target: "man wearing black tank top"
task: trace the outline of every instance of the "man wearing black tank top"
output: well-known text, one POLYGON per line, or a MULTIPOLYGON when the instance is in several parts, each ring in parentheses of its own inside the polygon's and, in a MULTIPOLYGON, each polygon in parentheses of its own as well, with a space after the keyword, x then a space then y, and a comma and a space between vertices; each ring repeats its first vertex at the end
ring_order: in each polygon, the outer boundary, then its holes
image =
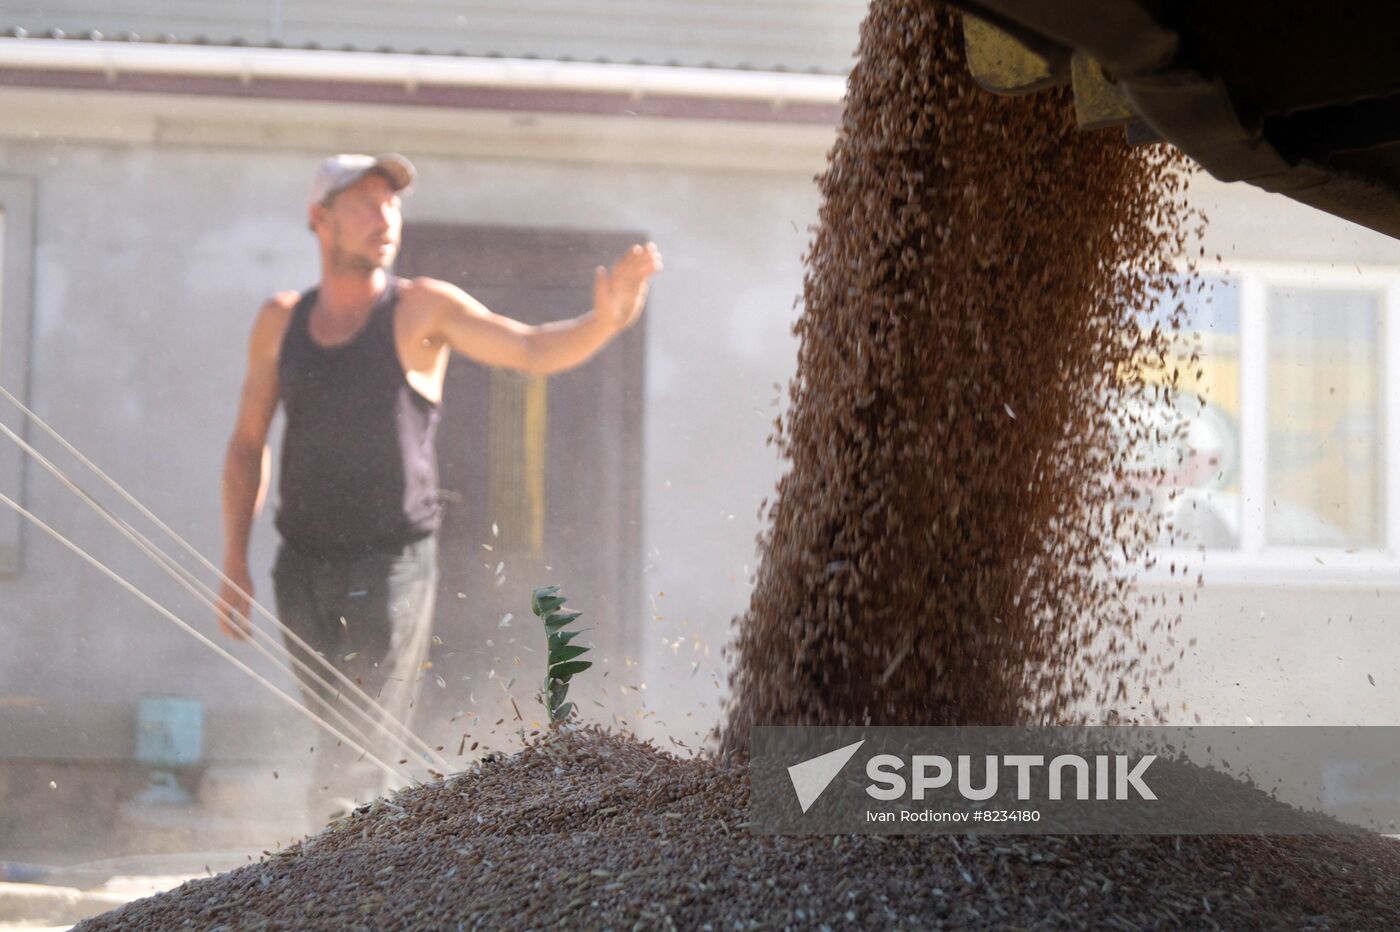
MULTIPOLYGON (((407 724, 431 636, 439 510, 434 440, 445 373, 453 350, 485 365, 547 375, 579 366, 638 318, 661 258, 654 244, 634 246, 610 268, 596 270, 591 311, 579 317, 534 327, 495 313, 452 284, 428 278, 398 279, 388 271, 400 247, 400 201, 414 180, 414 167, 401 156, 337 155, 322 163, 313 181, 308 220, 321 252, 321 281, 307 292, 283 292, 266 301, 254 322, 237 421, 226 454, 222 488, 225 541, 224 574, 217 619, 222 632, 236 639, 249 638, 248 612, 253 588, 247 557, 250 529, 269 485, 268 429, 279 403, 286 413, 276 523, 281 539, 272 575, 278 615, 286 626, 375 697, 385 714, 407 724)), ((327 735, 318 738, 310 801, 313 818, 326 817, 387 790, 381 769, 327 735)), ((307 706, 324 719, 337 694, 299 671, 299 685, 307 706)), ((401 757, 378 728, 366 727, 369 751, 393 766, 401 757)), ((315 669, 305 652, 288 637, 288 650, 315 669)))

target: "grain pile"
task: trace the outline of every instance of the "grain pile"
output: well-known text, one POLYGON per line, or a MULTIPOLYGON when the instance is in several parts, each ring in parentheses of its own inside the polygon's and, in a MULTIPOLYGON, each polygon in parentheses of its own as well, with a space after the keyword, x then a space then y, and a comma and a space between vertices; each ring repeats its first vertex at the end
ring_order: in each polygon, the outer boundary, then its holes
MULTIPOLYGON (((724 748, 743 751, 750 724, 1033 724, 1068 721, 1080 706, 1098 707, 1150 686, 1138 607, 1110 568, 1115 551, 1133 559, 1157 531, 1115 504, 1114 476, 1130 468, 1135 444, 1161 429, 1127 402, 1149 387, 1129 366, 1163 359, 1173 327, 1143 333, 1136 320, 1159 290, 1172 294, 1172 265, 1184 242, 1186 162, 1168 146, 1129 148, 1120 131, 1077 131, 1068 89, 1007 99, 976 88, 966 68, 957 17, 934 2, 876 0, 864 24, 841 131, 820 184, 824 202, 807 263, 798 367, 775 438, 791 467, 779 485, 751 606, 738 623, 724 748)), ((1185 312, 1168 308, 1169 325, 1185 312)))
POLYGON ((681 760, 630 739, 590 732, 550 739, 444 783, 409 790, 336 824, 322 834, 257 863, 135 903, 81 924, 79 930, 271 929, 350 930, 544 928, 997 928, 1395 928, 1400 919, 1400 848, 1379 837, 1361 839, 951 836, 889 839, 855 836, 788 838, 754 835, 746 825, 747 770, 706 759, 681 760))

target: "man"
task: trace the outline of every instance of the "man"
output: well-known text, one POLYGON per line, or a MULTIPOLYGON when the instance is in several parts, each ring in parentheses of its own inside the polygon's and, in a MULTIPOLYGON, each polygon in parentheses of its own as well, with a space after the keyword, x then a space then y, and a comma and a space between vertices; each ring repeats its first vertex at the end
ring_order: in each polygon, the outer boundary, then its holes
MULTIPOLYGON (((400 199, 414 181, 414 166, 401 156, 336 155, 323 163, 314 177, 308 221, 321 252, 321 283, 304 293, 284 292, 265 302, 254 323, 239 411, 226 456, 222 487, 227 581, 221 589, 217 623, 233 639, 249 638, 248 599, 253 590, 247 555, 251 523, 263 503, 269 476, 268 429, 280 401, 286 414, 276 525, 282 538, 273 570, 275 603, 282 622, 355 680, 392 715, 407 724, 430 639, 437 570, 435 533, 440 521, 434 440, 450 351, 486 365, 548 375, 579 366, 638 318, 661 258, 654 244, 635 246, 610 269, 596 269, 592 311, 573 319, 533 327, 493 313, 456 286, 430 278, 398 279, 388 271, 398 251, 401 231, 400 199)), ((385 791, 381 771, 328 736, 319 737, 311 791, 312 817, 322 817, 385 791)), ((312 711, 325 712, 312 696, 337 699, 304 676, 298 683, 312 711)), ((368 729, 373 753, 392 763, 400 757, 375 729, 368 729)), ((314 668, 316 664, 289 641, 288 648, 314 668)))

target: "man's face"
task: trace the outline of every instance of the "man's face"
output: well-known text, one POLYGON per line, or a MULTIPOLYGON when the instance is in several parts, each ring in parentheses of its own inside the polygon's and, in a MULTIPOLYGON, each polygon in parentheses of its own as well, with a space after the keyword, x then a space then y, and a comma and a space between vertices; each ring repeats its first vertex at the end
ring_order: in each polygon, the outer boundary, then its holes
POLYGON ((323 239, 329 243, 332 261, 336 266, 366 272, 389 266, 393 262, 399 247, 402 223, 400 197, 386 178, 376 172, 371 172, 335 195, 329 205, 313 209, 313 218, 323 239))

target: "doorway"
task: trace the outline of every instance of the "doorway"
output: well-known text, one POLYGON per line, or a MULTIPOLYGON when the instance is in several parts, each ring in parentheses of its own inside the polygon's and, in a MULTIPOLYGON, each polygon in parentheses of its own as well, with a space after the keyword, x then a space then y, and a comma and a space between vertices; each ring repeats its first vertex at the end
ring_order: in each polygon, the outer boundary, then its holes
MULTIPOLYGON (((544 672, 544 634, 529 608, 534 586, 558 585, 590 632, 582 638, 596 647, 589 658, 615 669, 641 652, 641 504, 645 327, 646 315, 581 367, 548 378, 490 369, 454 354, 446 376, 438 448, 444 514, 440 540, 440 579, 431 667, 425 671, 415 723, 422 736, 454 753, 475 721, 474 741, 490 730, 510 734, 544 718, 535 696, 544 672)), ((496 312, 532 325, 577 316, 591 308, 594 267, 610 263, 646 235, 635 233, 407 223, 396 271, 404 277, 427 276, 454 283, 496 312)))

